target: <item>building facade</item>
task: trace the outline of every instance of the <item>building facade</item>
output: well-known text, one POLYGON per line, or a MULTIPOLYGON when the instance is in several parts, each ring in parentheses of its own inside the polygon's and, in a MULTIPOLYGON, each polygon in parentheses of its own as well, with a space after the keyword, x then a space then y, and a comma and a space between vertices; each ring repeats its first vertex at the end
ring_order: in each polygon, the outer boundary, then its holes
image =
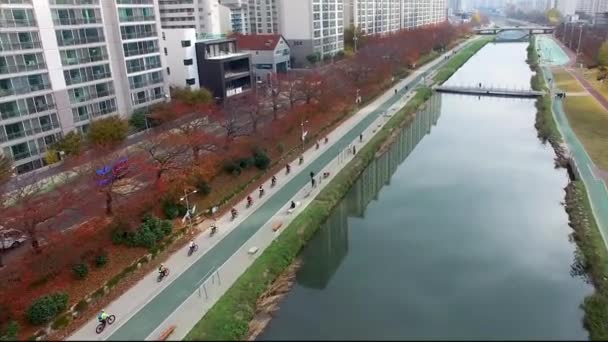
POLYGON ((236 35, 238 49, 250 52, 253 68, 255 78, 258 83, 266 82, 271 74, 276 73, 284 73, 291 69, 290 55, 290 49, 289 45, 282 35, 236 35))
POLYGON ((1 0, 0 5, 0 148, 4 154, 12 158, 18 174, 45 166, 44 156, 49 147, 69 131, 86 132, 92 119, 113 115, 128 115, 134 111, 166 100, 167 88, 160 56, 159 39, 160 25, 155 0, 1 0))
POLYGON ((222 21, 227 22, 230 14, 228 10, 224 13, 218 0, 158 0, 159 4, 161 20, 161 25, 163 29, 178 29, 195 28, 197 32, 211 34, 218 34, 222 33, 222 21))
POLYGON ((288 40, 294 65, 306 64, 311 55, 318 59, 329 57, 344 49, 344 0, 304 0, 300 1, 284 0, 279 0, 278 4, 279 14, 279 26, 281 34, 288 40))
POLYGON ((576 4, 577 6, 576 0, 556 0, 555 3, 555 8, 564 16, 571 16, 575 14, 576 8, 576 4))
POLYGON ((598 13, 603 13, 608 12, 608 1, 604 0, 577 0, 576 12, 583 13, 590 16, 594 16, 598 13))
POLYGON ((346 27, 354 26, 360 28, 362 33, 367 34, 384 34, 390 32, 398 31, 401 27, 400 17, 402 0, 349 0, 344 4, 345 12, 345 17, 346 27))

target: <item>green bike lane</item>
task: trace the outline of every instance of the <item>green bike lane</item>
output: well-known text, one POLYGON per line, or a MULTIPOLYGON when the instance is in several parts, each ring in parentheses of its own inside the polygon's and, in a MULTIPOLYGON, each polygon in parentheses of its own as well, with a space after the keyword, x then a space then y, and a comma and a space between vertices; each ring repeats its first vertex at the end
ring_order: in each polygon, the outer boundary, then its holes
MULTIPOLYGON (((309 173, 304 171, 312 170, 318 173, 328 164, 342 152, 369 126, 409 91, 403 88, 368 114, 325 151, 284 185, 262 205, 179 276, 170 284, 148 302, 126 322, 108 337, 108 340, 144 340, 173 312, 193 293, 197 290, 200 284, 204 281, 204 277, 223 264, 267 222, 280 210, 284 208, 295 195, 310 182, 309 173)), ((448 60, 439 61, 433 66, 413 79, 407 85, 410 90, 420 83, 425 75, 444 65, 448 60)), ((470 42, 461 48, 467 47, 470 42)))

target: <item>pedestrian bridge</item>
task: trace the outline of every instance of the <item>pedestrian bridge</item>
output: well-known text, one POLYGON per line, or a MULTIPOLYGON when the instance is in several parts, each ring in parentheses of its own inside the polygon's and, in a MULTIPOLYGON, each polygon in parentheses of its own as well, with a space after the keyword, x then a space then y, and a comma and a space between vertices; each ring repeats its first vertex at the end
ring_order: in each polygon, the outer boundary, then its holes
POLYGON ((511 97, 532 98, 543 96, 545 92, 526 89, 492 87, 458 86, 451 86, 442 85, 433 87, 434 90, 438 92, 458 94, 485 96, 511 97))
POLYGON ((553 33, 555 28, 548 26, 515 26, 511 27, 504 27, 484 28, 480 28, 472 30, 477 34, 484 35, 494 35, 506 31, 527 31, 529 35, 536 34, 542 34, 553 33))

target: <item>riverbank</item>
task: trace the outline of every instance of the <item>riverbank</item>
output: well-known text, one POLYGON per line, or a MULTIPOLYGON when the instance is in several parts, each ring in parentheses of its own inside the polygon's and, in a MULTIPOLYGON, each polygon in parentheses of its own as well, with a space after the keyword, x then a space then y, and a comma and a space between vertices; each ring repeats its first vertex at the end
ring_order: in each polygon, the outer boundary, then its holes
MULTIPOLYGON (((584 325, 588 332, 591 340, 608 340, 608 254, 604 240, 597 224, 584 182, 575 178, 580 173, 576 170, 569 170, 572 179, 565 189, 565 205, 569 218, 569 224, 573 230, 572 237, 577 246, 577 252, 575 256, 575 263, 572 269, 573 275, 585 275, 595 288, 595 293, 585 298, 581 306, 585 313, 584 320, 584 325)), ((551 93, 546 85, 545 76, 539 64, 535 46, 535 39, 531 39, 528 49, 528 62, 536 74, 531 81, 531 85, 534 90, 544 90, 549 92, 537 101, 537 109, 536 126, 540 139, 550 142, 557 154, 558 166, 576 168, 575 164, 568 158, 562 145, 563 140, 553 113, 551 93)))
MULTIPOLYGON (((430 88, 423 87, 417 90, 415 95, 404 108, 397 112, 375 136, 362 148, 348 165, 342 169, 320 194, 311 203, 285 230, 262 254, 199 322, 186 337, 187 340, 238 340, 259 332, 260 326, 254 325, 255 331, 250 331, 250 323, 257 311, 256 307, 259 297, 263 294, 294 260, 302 249, 329 216, 332 210, 341 200, 352 186, 358 177, 375 157, 377 152, 392 135, 394 131, 401 128, 403 122, 414 115, 417 109, 431 97, 432 93, 430 88)), ((440 69, 443 75, 450 75, 468 60, 471 56, 485 45, 489 40, 482 42, 475 42, 464 48, 460 52, 470 57, 464 58, 453 57, 455 62, 440 69), (442 71, 446 68, 450 71, 442 71)))

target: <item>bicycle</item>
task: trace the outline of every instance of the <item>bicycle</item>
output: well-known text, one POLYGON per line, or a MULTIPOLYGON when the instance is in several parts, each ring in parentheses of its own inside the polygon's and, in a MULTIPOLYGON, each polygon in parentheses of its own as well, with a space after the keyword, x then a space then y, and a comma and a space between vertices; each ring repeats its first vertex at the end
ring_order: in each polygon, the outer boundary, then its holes
POLYGON ((114 323, 115 319, 115 315, 109 315, 107 318, 99 323, 96 328, 96 333, 99 334, 105 329, 106 325, 110 325, 114 323))

